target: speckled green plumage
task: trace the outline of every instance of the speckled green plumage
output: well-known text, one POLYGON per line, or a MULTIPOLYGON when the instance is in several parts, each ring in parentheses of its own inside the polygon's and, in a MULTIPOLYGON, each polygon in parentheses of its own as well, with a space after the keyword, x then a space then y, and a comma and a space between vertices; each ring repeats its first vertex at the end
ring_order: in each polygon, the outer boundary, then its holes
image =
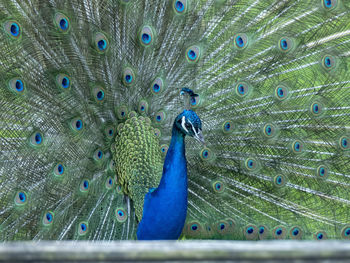
POLYGON ((118 129, 118 133, 115 139, 115 146, 112 150, 114 158, 114 163, 123 165, 116 165, 116 174, 118 178, 118 182, 122 187, 124 193, 134 200, 135 213, 139 221, 142 220, 144 199, 145 194, 152 188, 157 188, 161 179, 162 171, 162 159, 158 137, 155 135, 154 128, 152 128, 150 119, 139 116, 138 118, 135 112, 136 116, 130 117, 123 123, 119 124, 118 129))
POLYGON ((144 0, 32 1, 0 0, 0 240, 49 239, 134 239, 138 222, 142 215, 143 194, 150 188, 157 187, 162 170, 162 165, 171 137, 173 119, 183 110, 183 102, 179 95, 183 87, 190 87, 199 97, 189 103, 203 122, 204 146, 190 138, 186 139, 186 152, 188 172, 188 212, 182 238, 239 239, 350 239, 350 168, 349 164, 350 122, 350 34, 349 3, 345 0, 203 0, 160 1, 144 0), (137 130, 139 125, 147 128, 147 132, 137 130))

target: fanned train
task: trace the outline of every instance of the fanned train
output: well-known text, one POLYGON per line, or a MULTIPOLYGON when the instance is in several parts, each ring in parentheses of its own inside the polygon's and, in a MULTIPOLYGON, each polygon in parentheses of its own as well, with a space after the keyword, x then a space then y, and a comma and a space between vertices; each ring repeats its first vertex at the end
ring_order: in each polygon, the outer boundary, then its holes
MULTIPOLYGON (((188 184, 187 218, 180 238, 187 239, 350 239, 350 60, 350 2, 345 0, 110 0, 48 0, 0 0, 0 240, 66 240, 71 239, 104 240, 136 239, 137 227, 142 218, 145 195, 156 192, 162 175, 163 165, 170 143, 174 120, 195 135, 200 131, 177 117, 186 108, 200 117, 205 144, 186 137, 186 149, 188 184), (182 89, 190 95, 180 96, 182 89)), ((177 215, 178 211, 168 211, 168 221, 177 215)))

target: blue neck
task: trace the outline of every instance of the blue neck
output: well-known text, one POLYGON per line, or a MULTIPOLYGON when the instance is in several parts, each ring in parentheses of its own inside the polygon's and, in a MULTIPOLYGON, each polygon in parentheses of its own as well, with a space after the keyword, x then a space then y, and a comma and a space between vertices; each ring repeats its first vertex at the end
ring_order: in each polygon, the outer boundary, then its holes
POLYGON ((163 174, 158 188, 154 191, 146 194, 145 199, 143 213, 143 217, 138 227, 137 236, 139 240, 144 239, 178 239, 182 231, 186 217, 187 211, 187 166, 185 154, 185 135, 174 125, 172 131, 172 138, 165 160, 163 168, 163 174))
POLYGON ((177 128, 175 124, 173 125, 171 141, 164 163, 163 170, 163 174, 159 187, 167 181, 169 180, 173 180, 177 181, 176 175, 177 176, 186 176, 187 178, 187 166, 185 152, 185 135, 177 128), (173 168, 171 164, 181 164, 185 166, 186 170, 186 174, 179 174, 171 172, 168 172, 168 168, 169 169, 173 168))

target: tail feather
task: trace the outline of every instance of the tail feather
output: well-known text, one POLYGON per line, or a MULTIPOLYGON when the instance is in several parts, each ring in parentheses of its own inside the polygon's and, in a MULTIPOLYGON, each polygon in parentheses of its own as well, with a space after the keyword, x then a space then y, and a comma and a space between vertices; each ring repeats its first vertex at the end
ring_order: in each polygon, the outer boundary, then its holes
MULTIPOLYGON (((183 87, 191 87, 199 96, 191 99, 190 104, 203 121, 203 131, 206 143, 204 147, 190 139, 186 139, 189 180, 189 195, 187 223, 183 232, 184 238, 232 238, 236 239, 295 238, 312 239, 349 238, 349 151, 350 81, 348 72, 350 43, 349 4, 344 0, 321 1, 199 0, 163 1, 55 1, 39 2, 14 0, 0 3, 1 36, 0 41, 0 152, 0 228, 2 240, 27 239, 108 239, 134 239, 140 215, 139 205, 144 201, 126 195, 128 186, 140 197, 145 189, 138 186, 135 177, 129 181, 115 171, 129 169, 129 162, 117 163, 115 134, 122 133, 126 120, 136 117, 151 127, 159 139, 159 145, 151 141, 164 158, 170 141, 172 122, 183 107, 178 95, 183 87)), ((133 149, 130 145, 142 144, 140 139, 132 141, 133 135, 126 142, 125 151, 133 149)))

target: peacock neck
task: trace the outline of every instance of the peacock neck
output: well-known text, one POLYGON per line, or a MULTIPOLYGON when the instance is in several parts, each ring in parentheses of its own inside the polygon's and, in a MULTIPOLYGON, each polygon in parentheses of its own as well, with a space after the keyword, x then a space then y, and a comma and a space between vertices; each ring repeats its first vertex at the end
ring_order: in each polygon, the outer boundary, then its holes
POLYGON ((154 191, 150 192, 146 195, 143 213, 143 217, 138 227, 137 236, 139 240, 146 239, 178 239, 182 231, 186 219, 187 211, 187 167, 185 153, 185 136, 174 124, 172 131, 172 138, 165 160, 163 168, 163 174, 158 188, 154 191))
POLYGON ((171 177, 186 177, 187 180, 187 168, 185 152, 185 136, 177 127, 174 122, 172 130, 171 142, 165 159, 163 169, 163 175, 160 184, 162 184, 162 181, 172 179, 177 180, 171 177), (176 169, 177 165, 184 173, 168 173, 168 169, 176 169))

